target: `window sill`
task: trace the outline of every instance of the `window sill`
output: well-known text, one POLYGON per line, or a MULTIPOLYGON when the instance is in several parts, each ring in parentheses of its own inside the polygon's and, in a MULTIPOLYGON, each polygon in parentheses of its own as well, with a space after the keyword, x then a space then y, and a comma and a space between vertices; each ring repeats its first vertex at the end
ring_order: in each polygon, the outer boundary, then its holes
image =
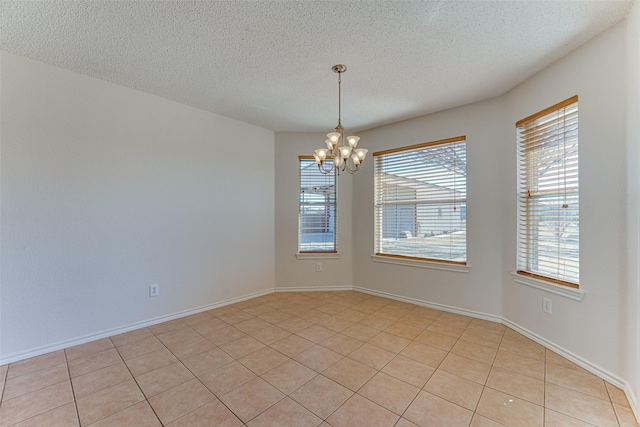
POLYGON ((511 272, 514 282, 523 285, 529 286, 571 299, 578 301, 582 301, 584 295, 584 291, 577 289, 555 284, 553 283, 538 279, 521 275, 515 272, 511 272))
POLYGON ((431 269, 448 271, 466 273, 470 271, 470 265, 462 265, 437 262, 398 258, 375 255, 371 255, 372 261, 377 262, 408 266, 431 269))
POLYGON ((325 259, 336 259, 340 258, 340 254, 336 252, 329 252, 325 253, 321 252, 306 252, 304 253, 296 253, 295 255, 298 260, 302 260, 325 259))

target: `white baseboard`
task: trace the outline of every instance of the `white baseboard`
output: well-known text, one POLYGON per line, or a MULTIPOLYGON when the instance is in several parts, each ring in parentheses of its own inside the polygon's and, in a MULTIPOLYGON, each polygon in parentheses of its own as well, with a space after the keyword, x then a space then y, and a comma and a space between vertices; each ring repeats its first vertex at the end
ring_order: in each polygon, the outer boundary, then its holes
POLYGON ((127 332, 137 329, 180 318, 232 304, 253 298, 273 293, 275 289, 271 288, 266 290, 260 291, 229 299, 219 302, 162 316, 116 328, 99 332, 68 340, 58 342, 53 344, 40 347, 23 352, 16 353, 0 358, 0 366, 59 350, 127 332))
POLYGON ((276 293, 287 292, 311 292, 334 291, 351 291, 355 289, 351 286, 339 286, 309 286, 287 287, 276 287, 275 290, 276 293))

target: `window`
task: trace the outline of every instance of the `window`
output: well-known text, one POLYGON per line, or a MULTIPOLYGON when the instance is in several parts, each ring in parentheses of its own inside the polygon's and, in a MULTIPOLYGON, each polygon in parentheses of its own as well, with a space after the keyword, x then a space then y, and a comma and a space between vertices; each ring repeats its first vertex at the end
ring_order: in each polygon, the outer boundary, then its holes
POLYGON ((299 238, 298 249, 299 253, 319 252, 336 253, 336 175, 334 170, 328 174, 321 174, 312 156, 299 156, 300 179, 299 200, 299 238))
POLYGON ((579 282, 579 184, 578 161, 578 97, 575 96, 516 123, 518 144, 519 183, 518 196, 518 230, 517 267, 518 273, 576 288, 579 282))
POLYGON ((375 166, 375 251, 377 255, 462 264, 466 263, 466 137, 448 139, 374 153, 375 166))

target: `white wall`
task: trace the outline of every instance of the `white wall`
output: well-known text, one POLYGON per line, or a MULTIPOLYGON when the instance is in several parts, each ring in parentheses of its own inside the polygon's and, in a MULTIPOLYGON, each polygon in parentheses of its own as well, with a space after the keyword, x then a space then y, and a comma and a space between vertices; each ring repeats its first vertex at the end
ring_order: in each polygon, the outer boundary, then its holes
POLYGON ((501 161, 503 110, 499 100, 494 99, 386 126, 361 133, 360 144, 370 150, 363 170, 353 178, 354 285, 364 288, 492 315, 500 315, 502 303, 501 268, 501 161), (466 136, 467 155, 467 261, 471 268, 468 273, 444 271, 373 262, 370 257, 374 252, 374 164, 372 152, 459 136, 466 136))
POLYGON ((638 3, 630 18, 594 39, 501 97, 486 101, 362 132, 361 144, 374 151, 462 135, 467 136, 468 188, 467 244, 470 272, 465 274, 372 262, 374 219, 373 165, 370 161, 362 172, 353 178, 354 286, 501 317, 612 379, 620 379, 632 384, 627 391, 638 390, 638 340, 638 136, 638 3), (515 270, 516 234, 516 122, 573 95, 578 95, 580 106, 581 288, 585 294, 581 302, 513 282, 511 272, 515 270), (542 312, 542 297, 553 299, 553 316, 542 312))
POLYGON ((352 265, 351 225, 352 211, 352 178, 346 171, 337 178, 338 193, 337 206, 337 248, 339 254, 337 258, 297 259, 296 255, 298 242, 299 155, 313 155, 314 150, 323 146, 327 134, 317 133, 276 133, 275 175, 276 187, 276 246, 276 284, 278 288, 307 288, 328 289, 328 287, 351 287, 353 282, 352 265), (322 272, 316 272, 316 266, 318 262, 322 263, 322 272))
POLYGON ((502 171, 504 220, 503 224, 504 266, 502 277, 504 288, 503 314, 505 318, 616 376, 622 375, 622 368, 626 290, 625 285, 626 237, 625 233, 626 161, 626 113, 625 24, 622 23, 597 37, 511 91, 504 97, 506 120, 510 135, 503 145, 503 164, 502 171), (580 289, 586 293, 581 302, 515 283, 509 273, 515 270, 516 236, 516 161, 515 122, 565 99, 574 95, 579 95, 580 239, 580 289), (542 297, 552 298, 553 304, 553 316, 542 312, 542 297))
MULTIPOLYGON (((625 326, 626 332, 622 350, 623 366, 623 377, 628 380, 637 400, 640 396, 640 241, 640 175, 638 170, 640 166, 640 1, 636 1, 627 19, 626 49, 627 69, 627 207, 627 276, 626 281, 627 291, 626 306, 628 315, 625 320, 625 326)), ((636 413, 640 419, 640 410, 636 413)), ((636 409, 640 409, 636 403, 636 409)))
POLYGON ((1 206, 0 363, 17 359, 31 352, 178 312, 274 288, 274 132, 191 108, 177 103, 2 52, 1 61, 1 206), (148 284, 160 283, 160 297, 148 298, 148 284))

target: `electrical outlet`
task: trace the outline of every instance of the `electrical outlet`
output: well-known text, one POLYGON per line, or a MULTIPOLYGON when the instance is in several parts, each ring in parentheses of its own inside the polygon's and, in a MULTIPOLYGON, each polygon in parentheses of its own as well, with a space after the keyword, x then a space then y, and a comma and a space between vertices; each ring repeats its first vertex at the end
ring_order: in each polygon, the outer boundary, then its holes
POLYGON ((543 298, 543 311, 546 313, 551 315, 553 310, 553 307, 552 300, 548 298, 543 298))
POLYGON ((321 272, 322 270, 322 263, 316 263, 316 272, 321 272))
POLYGON ((159 296, 159 284, 153 284, 149 285, 149 297, 154 297, 159 296))

